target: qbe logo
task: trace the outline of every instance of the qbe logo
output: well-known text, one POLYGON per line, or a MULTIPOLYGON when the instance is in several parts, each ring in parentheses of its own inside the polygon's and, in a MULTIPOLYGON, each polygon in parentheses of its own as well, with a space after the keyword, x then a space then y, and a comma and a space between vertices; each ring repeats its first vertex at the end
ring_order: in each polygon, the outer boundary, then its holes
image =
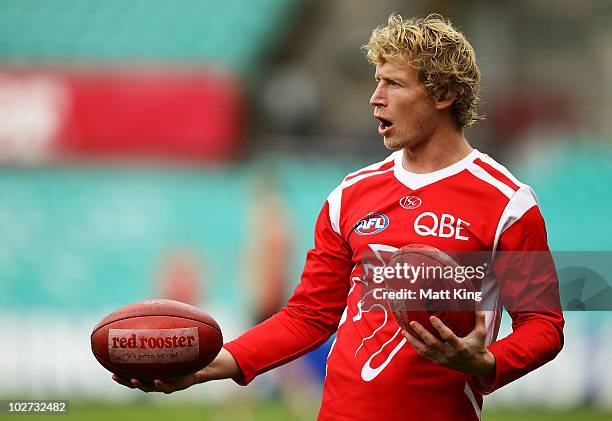
POLYGON ((469 222, 449 214, 444 213, 440 216, 432 212, 424 212, 417 216, 414 222, 414 231, 421 236, 431 236, 443 238, 453 238, 459 240, 466 241, 470 239, 464 234, 468 234, 467 227, 471 226, 469 222))
POLYGON ((389 218, 385 214, 374 212, 367 215, 356 223, 354 229, 355 232, 360 235, 371 235, 376 234, 382 231, 388 227, 389 223, 389 218))

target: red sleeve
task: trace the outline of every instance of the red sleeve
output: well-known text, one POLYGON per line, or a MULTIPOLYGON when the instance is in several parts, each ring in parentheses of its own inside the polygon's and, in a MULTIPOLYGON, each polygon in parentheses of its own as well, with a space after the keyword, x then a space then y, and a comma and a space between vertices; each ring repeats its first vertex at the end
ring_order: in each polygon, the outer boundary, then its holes
POLYGON ((236 339, 223 345, 233 356, 242 370, 243 379, 235 379, 239 384, 246 385, 257 375, 295 359, 322 344, 336 331, 342 314, 344 310, 349 289, 349 278, 353 265, 351 251, 342 238, 333 230, 330 222, 328 202, 326 201, 318 217, 315 228, 315 247, 308 252, 301 279, 287 305, 272 317, 252 328, 236 339))
POLYGON ((494 263, 494 272, 498 281, 502 303, 512 318, 512 333, 505 338, 491 344, 488 348, 494 355, 496 360, 495 373, 487 378, 478 379, 475 385, 481 394, 487 394, 521 377, 551 360, 559 353, 563 345, 563 333, 564 321, 559 298, 558 281, 555 266, 547 244, 545 225, 538 206, 533 206, 501 234, 498 247, 499 252, 494 263))

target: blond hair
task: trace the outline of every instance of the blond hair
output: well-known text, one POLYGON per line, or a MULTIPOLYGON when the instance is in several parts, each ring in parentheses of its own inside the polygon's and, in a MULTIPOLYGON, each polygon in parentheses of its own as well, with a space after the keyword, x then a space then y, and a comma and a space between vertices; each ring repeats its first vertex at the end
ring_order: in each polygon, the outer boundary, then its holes
POLYGON ((388 19, 387 25, 378 27, 373 31, 368 44, 363 47, 367 52, 368 61, 375 64, 382 64, 387 61, 394 60, 405 61, 415 69, 430 98, 439 100, 455 96, 451 109, 458 127, 464 128, 483 118, 477 114, 476 108, 479 101, 480 72, 477 66, 475 52, 463 34, 454 28, 450 22, 437 14, 431 14, 424 18, 404 19, 394 12, 388 19))

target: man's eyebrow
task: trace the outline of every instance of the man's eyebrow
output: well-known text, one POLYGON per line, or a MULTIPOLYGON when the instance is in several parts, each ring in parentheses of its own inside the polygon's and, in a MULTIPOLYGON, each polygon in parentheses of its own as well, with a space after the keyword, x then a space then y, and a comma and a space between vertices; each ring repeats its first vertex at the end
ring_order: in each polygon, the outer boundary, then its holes
POLYGON ((384 75, 375 75, 375 80, 379 80, 395 82, 400 82, 400 79, 392 76, 384 75))

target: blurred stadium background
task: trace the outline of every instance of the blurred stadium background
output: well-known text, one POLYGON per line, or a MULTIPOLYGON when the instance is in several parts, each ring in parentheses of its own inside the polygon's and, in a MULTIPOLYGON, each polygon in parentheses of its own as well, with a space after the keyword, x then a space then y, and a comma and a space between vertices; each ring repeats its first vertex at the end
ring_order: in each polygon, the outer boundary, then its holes
MULTIPOLYGON (((466 133, 473 145, 507 165, 538 191, 553 250, 612 250, 610 211, 612 199, 612 3, 606 0, 433 1, 301 0, 123 0, 0 0, 0 330, 1 398, 60 398, 72 401, 71 418, 296 420, 313 419, 319 400, 326 347, 241 389, 229 381, 203 385, 172 396, 149 396, 117 386, 88 350, 92 325, 109 312, 128 303, 154 297, 175 298, 198 305, 214 315, 229 340, 280 307, 297 282, 320 205, 346 173, 386 156, 368 100, 375 83, 361 48, 372 30, 394 10, 405 16, 440 12, 464 30, 476 49, 483 76, 483 112, 488 119, 466 133)), ((566 347, 554 362, 485 399, 484 420, 612 419, 612 318, 609 313, 567 313, 566 347)))

